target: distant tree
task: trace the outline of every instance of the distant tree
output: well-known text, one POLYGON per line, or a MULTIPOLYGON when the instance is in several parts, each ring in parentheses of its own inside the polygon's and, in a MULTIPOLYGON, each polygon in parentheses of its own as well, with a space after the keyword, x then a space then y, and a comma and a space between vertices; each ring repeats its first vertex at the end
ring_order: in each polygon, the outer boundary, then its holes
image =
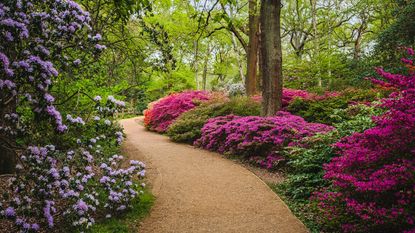
POLYGON ((386 60, 390 61, 395 60, 399 56, 396 52, 396 48, 400 46, 413 47, 415 44, 415 0, 400 0, 397 7, 394 12, 396 19, 390 26, 379 35, 378 40, 377 52, 386 56, 386 60), (384 54, 386 50, 387 54, 384 54))

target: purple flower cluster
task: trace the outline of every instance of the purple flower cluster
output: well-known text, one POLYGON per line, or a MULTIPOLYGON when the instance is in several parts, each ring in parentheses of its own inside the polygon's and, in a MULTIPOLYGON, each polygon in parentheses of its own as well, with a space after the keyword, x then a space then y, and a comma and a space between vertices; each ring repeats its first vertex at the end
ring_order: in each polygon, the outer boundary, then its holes
MULTIPOLYGON (((89 24, 90 20, 89 13, 85 12, 78 4, 71 0, 48 0, 37 2, 14 0, 0 4, 0 41, 5 42, 0 44, 0 103, 18 102, 22 105, 30 106, 37 114, 43 114, 51 118, 56 124, 55 131, 62 132, 66 130, 59 112, 54 105, 55 98, 51 95, 50 90, 53 79, 59 75, 57 67, 67 64, 66 57, 60 52, 66 44, 84 37, 87 42, 87 34, 90 29, 89 24), (19 101, 7 101, 12 98, 19 99, 19 101), (19 98, 28 94, 31 98, 19 98)), ((79 39, 77 46, 85 48, 79 39)), ((80 59, 76 59, 73 64, 78 64, 80 59)), ((93 42, 89 47, 93 47, 93 42)))
MULTIPOLYGON (((387 81, 376 80, 375 83, 399 89, 388 98, 384 99, 382 106, 389 111, 379 117, 374 118, 376 126, 362 133, 356 133, 335 144, 339 157, 334 158, 329 164, 325 165, 325 174, 324 178, 332 182, 333 188, 316 194, 319 208, 325 215, 328 221, 337 222, 343 222, 342 227, 344 232, 377 232, 385 230, 389 232, 403 232, 415 229, 415 208, 413 204, 415 200, 415 146, 414 142, 415 134, 415 74, 412 70, 407 74, 393 74, 378 68, 377 73, 387 81), (347 223, 341 220, 348 219, 347 223)), ((413 57, 413 50, 409 49, 408 54, 413 57)), ((407 65, 411 66, 411 62, 406 61, 407 65)))
POLYGON ((107 213, 124 210, 130 207, 131 201, 142 193, 140 186, 133 180, 145 176, 145 166, 142 162, 132 160, 129 167, 125 168, 121 167, 123 156, 115 155, 107 159, 92 156, 93 152, 83 148, 64 152, 56 150, 54 146, 50 145, 45 147, 31 146, 21 158, 22 163, 26 169, 18 173, 16 178, 11 179, 9 198, 0 200, 5 206, 0 215, 15 220, 17 226, 24 228, 29 225, 31 230, 38 231, 42 225, 51 229, 56 225, 54 216, 61 213, 67 218, 72 220, 71 225, 79 229, 88 228, 94 224, 98 209, 103 210, 107 213), (55 206, 57 202, 65 205, 59 213, 55 206), (98 193, 106 193, 106 199, 99 198, 98 193), (94 183, 99 185, 89 185, 94 183))
POLYGON ((291 114, 287 112, 278 112, 276 116, 270 117, 262 117, 256 116, 242 117, 231 115, 212 118, 206 123, 202 129, 202 134, 201 138, 195 141, 195 145, 212 151, 241 155, 248 158, 257 157, 270 158, 263 165, 272 166, 268 163, 273 163, 280 159, 277 155, 280 150, 284 147, 296 144, 301 138, 312 136, 318 133, 325 133, 333 130, 333 127, 321 124, 311 123, 306 122, 303 118, 291 114))
POLYGON ((0 2, 0 105, 10 109, 16 109, 15 105, 9 108, 7 104, 18 103, 17 109, 32 110, 34 114, 27 114, 23 118, 13 111, 0 116, 0 130, 0 150, 2 150, 3 138, 14 137, 27 123, 32 135, 45 135, 45 143, 36 141, 25 150, 16 151, 19 156, 16 176, 10 179, 10 186, 0 197, 0 218, 6 218, 14 222, 20 232, 35 232, 49 228, 59 227, 54 216, 59 215, 64 217, 62 221, 82 232, 96 222, 93 218, 101 213, 108 214, 128 208, 132 199, 141 194, 141 188, 133 181, 145 174, 144 165, 134 160, 129 168, 121 168, 123 157, 118 155, 108 158, 121 142, 123 138, 122 130, 114 121, 114 114, 126 104, 110 96, 104 105, 100 104, 101 98, 96 98, 96 109, 93 113, 100 119, 95 120, 67 115, 65 120, 55 104, 52 88, 61 68, 73 65, 77 67, 81 65, 81 59, 67 57, 68 53, 77 54, 79 49, 95 52, 104 49, 105 45, 96 45, 96 42, 102 39, 101 35, 87 36, 91 29, 89 25, 90 17, 78 4, 71 0, 53 0, 31 1, 12 0, 0 2), (52 122, 53 130, 49 130, 44 127, 30 127, 39 124, 46 125, 52 122), (40 146, 53 140, 57 145, 40 146), (102 163, 110 164, 105 169, 98 166, 102 163), (101 193, 106 193, 107 198, 101 199, 101 193))

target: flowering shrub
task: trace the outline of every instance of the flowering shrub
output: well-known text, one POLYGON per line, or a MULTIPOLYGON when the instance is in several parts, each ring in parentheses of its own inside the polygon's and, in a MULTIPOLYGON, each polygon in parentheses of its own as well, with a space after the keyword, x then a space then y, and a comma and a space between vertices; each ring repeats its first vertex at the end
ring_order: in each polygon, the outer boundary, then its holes
POLYGON ((302 139, 301 142, 304 146, 288 147, 284 149, 283 154, 287 161, 286 167, 287 176, 283 183, 277 186, 278 193, 282 195, 297 216, 301 216, 303 221, 312 232, 320 232, 322 229, 325 232, 331 232, 330 230, 326 230, 325 226, 318 225, 316 219, 320 217, 310 207, 310 198, 314 192, 323 188, 329 186, 329 182, 323 178, 324 173, 323 164, 330 162, 331 159, 336 156, 336 150, 331 146, 341 138, 350 135, 355 132, 361 132, 374 126, 372 117, 379 115, 385 111, 374 104, 373 106, 359 105, 351 105, 346 109, 342 109, 335 112, 335 117, 341 122, 333 124, 336 129, 326 134, 322 134, 302 139))
POLYGON ((210 93, 203 91, 186 91, 184 92, 172 94, 159 100, 150 107, 145 113, 145 117, 144 121, 147 128, 154 131, 159 132, 165 132, 175 119, 185 112, 197 106, 197 101, 204 101, 210 99, 210 93))
POLYGON ((231 97, 244 95, 246 92, 245 85, 241 83, 234 83, 236 84, 231 84, 227 86, 227 90, 226 91, 227 95, 231 97))
MULTIPOLYGON (((415 209, 413 204, 415 200, 415 163, 414 156, 415 146, 414 142, 415 134, 415 74, 412 70, 406 75, 389 73, 380 68, 376 70, 386 81, 375 80, 375 83, 394 87, 399 90, 383 101, 382 106, 389 110, 379 117, 374 118, 376 126, 362 133, 356 133, 335 144, 340 156, 335 158, 325 166, 325 172, 324 178, 332 182, 332 188, 317 194, 315 198, 318 202, 318 207, 325 216, 329 223, 341 225, 343 232, 407 232, 415 230, 415 209)), ((409 55, 414 56, 413 49, 408 49, 409 55)), ((405 60, 407 64, 411 65, 410 60, 405 60)))
POLYGON ((89 24, 90 16, 79 5, 70 0, 50 0, 36 1, 13 0, 0 2, 0 155, 0 162, 4 161, 4 154, 10 159, 17 157, 16 174, 12 175, 8 189, 2 191, 0 199, 0 219, 7 219, 13 222, 20 232, 34 232, 54 228, 64 232, 61 228, 67 225, 82 231, 93 224, 100 213, 113 214, 128 208, 131 200, 140 194, 140 188, 132 179, 145 175, 144 164, 132 160, 130 167, 123 169, 119 166, 123 157, 115 154, 123 139, 122 129, 114 124, 114 114, 126 104, 109 95, 105 103, 100 96, 95 98, 96 108, 89 113, 96 115, 93 118, 62 114, 57 107, 66 101, 57 104, 53 94, 53 85, 63 71, 78 68, 83 61, 73 56, 81 51, 86 52, 85 57, 98 55, 106 46, 97 44, 101 38, 100 34, 92 35, 89 24))
MULTIPOLYGON (((314 96, 315 95, 311 94, 304 90, 300 90, 285 88, 283 88, 282 105, 283 108, 287 107, 291 102, 297 98, 302 99, 308 99, 314 96)), ((262 100, 262 96, 258 95, 254 95, 256 96, 252 96, 252 99, 258 102, 261 102, 262 100)))
POLYGON ((169 128, 167 132, 170 138, 174 141, 192 143, 201 136, 201 130, 204 125, 210 118, 232 114, 240 116, 249 116, 260 115, 261 105, 247 97, 234 97, 230 99, 220 97, 218 98, 214 98, 184 113, 175 120, 169 128))
POLYGON ((306 91, 304 90, 299 90, 293 89, 285 88, 283 89, 282 106, 284 107, 289 106, 287 105, 295 99, 295 98, 306 99, 310 98, 312 95, 306 91))
POLYGON ((383 97, 387 96, 390 92, 386 90, 378 89, 359 90, 353 89, 349 89, 339 93, 335 92, 328 92, 323 95, 312 95, 305 99, 296 99, 288 105, 287 110, 293 114, 301 116, 305 119, 310 122, 315 122, 327 124, 340 123, 339 119, 331 117, 340 109, 346 109, 350 104, 369 103, 378 100, 383 97))
POLYGON ((110 96, 104 105, 100 104, 101 98, 97 96, 96 116, 86 122, 80 117, 67 116, 67 134, 75 133, 78 137, 70 136, 67 143, 78 147, 63 150, 59 150, 55 145, 39 146, 29 146, 27 150, 20 155, 20 163, 16 166, 17 170, 16 176, 11 178, 8 191, 2 194, 0 209, 0 216, 13 220, 16 226, 22 231, 37 231, 42 228, 55 228, 55 216, 64 216, 65 222, 80 230, 88 228, 95 223, 95 217, 101 217, 98 213, 105 209, 105 213, 109 217, 113 214, 127 209, 131 200, 137 197, 141 192, 141 188, 134 179, 145 176, 145 165, 138 161, 131 161, 129 168, 121 169, 122 156, 118 155, 108 156, 108 152, 105 148, 120 145, 123 139, 122 129, 117 129, 112 119, 118 108, 124 106, 124 102, 116 100, 110 96), (99 135, 92 137, 88 135, 99 135))
POLYGON ((231 115, 213 118, 208 121, 202 129, 202 137, 196 141, 194 145, 213 151, 224 153, 237 154, 249 158, 257 156, 268 159, 262 164, 271 164, 267 161, 276 161, 280 160, 279 151, 284 147, 290 145, 294 145, 296 141, 302 138, 314 135, 317 133, 323 133, 331 131, 332 127, 321 124, 307 123, 303 118, 292 115, 287 112, 278 112, 276 116, 270 117, 262 117, 256 116, 242 117, 231 115))

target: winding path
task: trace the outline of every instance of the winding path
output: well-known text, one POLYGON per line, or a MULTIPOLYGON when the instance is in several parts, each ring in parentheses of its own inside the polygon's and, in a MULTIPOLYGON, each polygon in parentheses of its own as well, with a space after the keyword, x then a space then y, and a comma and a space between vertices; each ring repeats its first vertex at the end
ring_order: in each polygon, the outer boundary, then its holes
POLYGON ((140 233, 196 233, 203 232, 226 233, 302 233, 307 231, 303 224, 294 216, 280 198, 274 194, 267 185, 249 171, 227 159, 222 158, 217 154, 194 148, 188 145, 171 143, 167 137, 146 131, 143 126, 139 124, 140 118, 135 118, 121 121, 127 135, 127 139, 124 146, 125 152, 133 159, 140 159, 146 162, 148 167, 147 172, 156 200, 150 215, 143 222, 139 230, 140 233))

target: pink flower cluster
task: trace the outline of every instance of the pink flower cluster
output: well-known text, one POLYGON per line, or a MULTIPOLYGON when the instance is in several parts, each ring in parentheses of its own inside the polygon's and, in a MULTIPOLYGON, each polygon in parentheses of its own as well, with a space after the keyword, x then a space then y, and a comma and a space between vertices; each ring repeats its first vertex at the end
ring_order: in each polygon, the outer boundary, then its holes
MULTIPOLYGON (((297 98, 309 100, 323 100, 328 98, 340 96, 340 93, 336 92, 326 92, 322 95, 319 95, 307 92, 306 90, 300 90, 287 88, 283 88, 282 105, 283 108, 287 107, 293 100, 297 98)), ((258 95, 254 95, 256 96, 252 96, 252 99, 258 102, 262 102, 262 96, 258 95)))
MULTIPOLYGON (((283 88, 282 106, 285 107, 290 103, 296 98, 299 98, 306 99, 310 98, 314 95, 304 90, 300 90, 285 88, 283 88)), ((256 96, 252 96, 252 99, 258 102, 261 102, 262 100, 262 96, 258 95, 254 95, 256 96)))
POLYGON ((264 117, 254 116, 242 117, 231 115, 212 118, 206 123, 202 129, 202 137, 196 141, 195 145, 212 151, 216 151, 222 153, 238 154, 250 158, 257 157, 270 158, 260 162, 265 166, 270 167, 272 163, 279 160, 277 155, 279 150, 286 146, 295 144, 297 140, 314 135, 317 133, 324 133, 332 130, 333 128, 324 124, 308 123, 303 118, 282 111, 271 117, 264 117))
POLYGON ((186 91, 184 92, 172 94, 163 98, 152 104, 152 106, 144 112, 145 117, 144 121, 147 128, 153 131, 160 132, 165 132, 175 119, 185 112, 197 106, 197 101, 207 101, 210 97, 210 93, 203 91, 186 91))
POLYGON ((283 89, 282 106, 285 107, 296 98, 307 99, 312 97, 313 95, 308 92, 304 90, 299 90, 293 89, 285 88, 283 89))
MULTIPOLYGON (((357 133, 345 138, 335 144, 340 156, 333 159, 330 163, 325 165, 326 172, 324 177, 332 182, 334 190, 322 191, 316 196, 319 203, 319 207, 329 220, 342 219, 345 215, 349 219, 347 224, 342 224, 343 232, 379 232, 380 228, 384 232, 404 232, 415 228, 415 173, 415 75, 412 71, 408 75, 388 73, 382 69, 377 69, 378 74, 387 81, 374 81, 378 84, 395 87, 399 90, 383 101, 383 107, 390 110, 383 115, 374 119, 376 126, 362 133, 357 133)), ((409 50, 410 55, 414 50, 409 50)))

